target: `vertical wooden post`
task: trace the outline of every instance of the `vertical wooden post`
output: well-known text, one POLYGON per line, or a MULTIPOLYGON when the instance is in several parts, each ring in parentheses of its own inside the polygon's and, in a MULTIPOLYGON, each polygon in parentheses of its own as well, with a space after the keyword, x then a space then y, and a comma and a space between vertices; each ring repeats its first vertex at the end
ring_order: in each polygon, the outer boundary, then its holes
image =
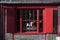
POLYGON ((37 32, 39 32, 39 9, 37 9, 37 32))
POLYGON ((23 10, 20 10, 20 33, 22 33, 22 12, 21 11, 23 10))
POLYGON ((2 40, 4 40, 4 9, 2 5, 2 40))
POLYGON ((45 35, 45 40, 46 40, 46 33, 45 35))
POLYGON ((14 40, 14 33, 12 33, 12 40, 14 40))

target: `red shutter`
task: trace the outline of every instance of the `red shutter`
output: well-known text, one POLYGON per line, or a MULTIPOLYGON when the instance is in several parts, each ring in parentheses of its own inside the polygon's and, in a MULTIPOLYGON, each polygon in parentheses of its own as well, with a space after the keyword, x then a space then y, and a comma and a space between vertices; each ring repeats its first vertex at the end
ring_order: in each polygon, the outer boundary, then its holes
POLYGON ((53 31, 53 12, 52 8, 46 8, 44 12, 44 16, 43 14, 44 18, 43 22, 44 20, 44 32, 47 33, 52 33, 53 31))
POLYGON ((10 33, 15 32, 15 16, 14 9, 10 8, 8 9, 7 10, 7 32, 10 33))

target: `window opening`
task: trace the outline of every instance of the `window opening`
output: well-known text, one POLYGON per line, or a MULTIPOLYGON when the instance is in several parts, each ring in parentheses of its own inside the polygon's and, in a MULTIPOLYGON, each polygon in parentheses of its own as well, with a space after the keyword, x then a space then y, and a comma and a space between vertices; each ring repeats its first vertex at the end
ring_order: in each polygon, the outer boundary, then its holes
POLYGON ((37 17, 36 13, 37 15, 37 10, 29 9, 25 9, 21 11, 23 12, 22 13, 23 17, 22 15, 23 19, 22 25, 23 23, 22 27, 23 26, 22 32, 23 31, 36 31, 37 29, 36 25, 37 26, 36 24, 37 20, 36 22, 37 18, 37 17))
POLYGON ((39 22, 39 31, 42 32, 43 32, 43 8, 41 8, 40 10, 39 8, 40 13, 39 17, 40 15, 39 22))
POLYGON ((16 9, 16 26, 17 32, 20 32, 20 9, 16 9))
POLYGON ((56 9, 54 10, 53 8, 53 33, 57 33, 57 29, 56 31, 57 27, 57 15, 58 11, 56 9))

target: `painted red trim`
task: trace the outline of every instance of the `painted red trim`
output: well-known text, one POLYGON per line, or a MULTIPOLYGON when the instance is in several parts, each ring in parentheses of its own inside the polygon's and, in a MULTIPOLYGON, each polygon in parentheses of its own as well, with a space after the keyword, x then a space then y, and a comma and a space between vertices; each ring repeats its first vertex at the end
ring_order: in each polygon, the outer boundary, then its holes
POLYGON ((3 4, 3 8, 12 8, 12 6, 4 6, 3 4))
POLYGON ((52 8, 53 7, 53 8, 57 6, 18 6, 16 7, 18 8, 22 8, 20 9, 25 8, 48 8, 48 7, 52 8))
MULTIPOLYGON (((37 21, 39 21, 39 10, 37 10, 37 21)), ((37 22, 37 31, 39 34, 39 22, 37 22)))
POLYGON ((22 18, 21 9, 20 12, 20 33, 22 33, 22 18))
POLYGON ((15 7, 19 9, 20 7, 20 9, 25 8, 34 8, 32 9, 37 8, 46 8, 48 7, 53 8, 51 7, 55 8, 58 6, 32 6, 34 5, 30 6, 16 6, 12 5, 14 6, 11 6, 7 5, 9 6, 3 5, 3 8, 10 8, 15 7))

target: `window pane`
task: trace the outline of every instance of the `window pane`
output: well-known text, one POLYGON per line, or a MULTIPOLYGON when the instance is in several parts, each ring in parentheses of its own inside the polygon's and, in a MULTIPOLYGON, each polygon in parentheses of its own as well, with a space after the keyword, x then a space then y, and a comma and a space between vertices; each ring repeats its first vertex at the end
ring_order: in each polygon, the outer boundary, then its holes
POLYGON ((53 10, 53 33, 57 33, 57 15, 58 11, 57 10, 53 10))
POLYGON ((36 23, 37 17, 37 10, 35 9, 23 9, 22 12, 22 20, 23 20, 22 24, 23 28, 22 26, 23 30, 22 29, 23 33, 25 31, 36 31, 37 29, 37 21, 36 23))
POLYGON ((20 9, 16 9, 16 31, 19 32, 20 32, 20 9))
POLYGON ((24 20, 28 20, 29 18, 29 10, 26 9, 25 11, 23 8, 22 13, 22 19, 24 20))
POLYGON ((28 21, 24 21, 22 25, 23 27, 22 26, 23 30, 22 29, 23 33, 25 31, 36 31, 37 29, 36 25, 37 27, 36 22, 28 21))
POLYGON ((23 15, 22 13, 23 20, 37 20, 37 10, 29 9, 23 9, 22 11, 23 15))
POLYGON ((38 16, 40 16, 39 21, 39 31, 42 32, 43 32, 43 8, 42 8, 38 11, 40 11, 40 15, 38 16))

